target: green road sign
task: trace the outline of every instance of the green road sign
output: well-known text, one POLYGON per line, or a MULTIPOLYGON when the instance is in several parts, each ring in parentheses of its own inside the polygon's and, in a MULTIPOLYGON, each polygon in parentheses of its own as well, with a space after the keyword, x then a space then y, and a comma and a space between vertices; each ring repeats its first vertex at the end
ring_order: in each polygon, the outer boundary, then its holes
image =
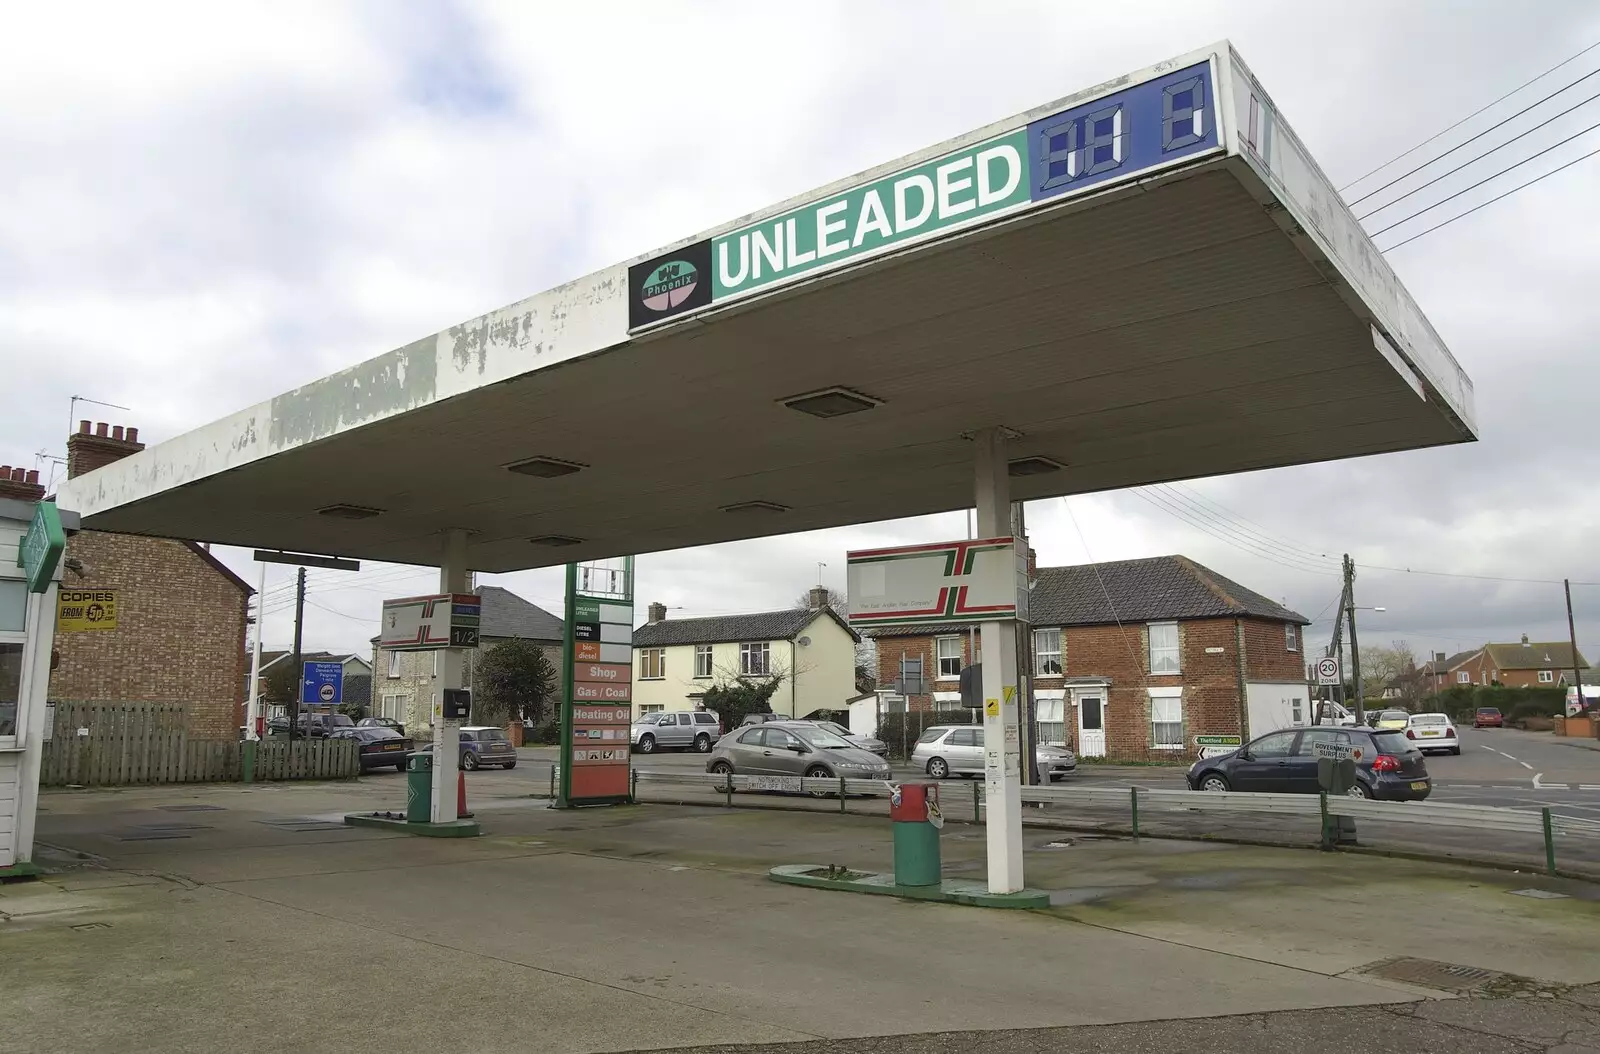
POLYGON ((17 565, 25 569, 29 592, 45 593, 53 579, 60 559, 65 547, 65 538, 56 504, 50 500, 36 503, 34 517, 19 547, 17 565))
POLYGON ((1238 735, 1197 735, 1194 740, 1197 747, 1238 747, 1242 745, 1242 737, 1238 735))

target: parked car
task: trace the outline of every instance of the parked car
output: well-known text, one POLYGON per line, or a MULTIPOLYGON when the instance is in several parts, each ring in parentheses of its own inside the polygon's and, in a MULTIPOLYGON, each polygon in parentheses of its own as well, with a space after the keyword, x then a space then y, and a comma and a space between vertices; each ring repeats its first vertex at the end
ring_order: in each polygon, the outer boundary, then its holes
POLYGON ((407 756, 414 748, 413 740, 386 727, 370 726, 363 727, 336 728, 326 737, 332 740, 348 739, 356 741, 359 745, 360 765, 362 772, 377 768, 392 767, 401 772, 406 770, 407 756))
MULTIPOLYGON (((984 747, 984 727, 977 725, 943 725, 926 728, 912 750, 911 763, 937 780, 952 776, 982 775, 985 770, 984 747)), ((1076 754, 1066 748, 1052 745, 1039 745, 1035 752, 1040 777, 1047 782, 1054 782, 1074 772, 1077 766, 1076 754)))
MULTIPOLYGON (((355 722, 345 714, 335 713, 303 713, 299 715, 296 726, 296 736, 307 738, 325 738, 335 729, 355 727, 355 722)), ((288 717, 272 718, 268 723, 268 734, 288 735, 290 724, 288 717)))
POLYGON ((745 726, 763 723, 772 721, 781 720, 783 716, 770 712, 753 712, 745 715, 741 722, 741 726, 745 726))
POLYGON ((356 727, 360 728, 371 727, 380 727, 392 730, 403 736, 406 730, 402 723, 391 718, 379 716, 369 716, 362 718, 356 722, 356 727))
POLYGON ((1398 801, 1419 801, 1428 798, 1432 784, 1420 749, 1400 731, 1353 728, 1309 728, 1272 732, 1255 739, 1238 750, 1217 757, 1201 759, 1185 775, 1190 789, 1208 791, 1250 791, 1280 793, 1315 793, 1321 790, 1318 780, 1318 746, 1348 749, 1356 767, 1356 782, 1349 793, 1353 796, 1398 801))
MULTIPOLYGON (((470 772, 486 765, 497 765, 507 769, 515 768, 518 758, 517 752, 510 742, 504 728, 491 726, 467 726, 459 729, 460 752, 460 767, 470 772)), ((423 746, 422 751, 432 751, 433 743, 423 746)))
POLYGON ((1448 715, 1442 713, 1412 714, 1405 732, 1406 737, 1416 743, 1417 748, 1425 754, 1430 751, 1441 751, 1460 756, 1461 748, 1455 728, 1448 715))
POLYGON ((846 727, 834 721, 818 720, 806 722, 832 732, 856 746, 880 757, 887 757, 888 744, 884 741, 875 737, 856 734, 846 727))
POLYGON ((1497 707, 1480 707, 1475 711, 1473 724, 1473 728, 1485 728, 1489 727, 1498 728, 1503 728, 1503 715, 1497 707))
POLYGON ((1406 710, 1391 709, 1380 712, 1371 726, 1378 730, 1404 730, 1408 727, 1411 716, 1406 710))
POLYGON ((858 747, 814 722, 774 721, 741 728, 719 741, 706 765, 706 771, 717 774, 734 774, 891 780, 892 772, 886 760, 858 747))
POLYGON ((675 711, 644 714, 632 724, 631 734, 632 748, 641 753, 652 753, 660 749, 690 749, 707 754, 722 737, 720 722, 717 714, 707 711, 675 711))

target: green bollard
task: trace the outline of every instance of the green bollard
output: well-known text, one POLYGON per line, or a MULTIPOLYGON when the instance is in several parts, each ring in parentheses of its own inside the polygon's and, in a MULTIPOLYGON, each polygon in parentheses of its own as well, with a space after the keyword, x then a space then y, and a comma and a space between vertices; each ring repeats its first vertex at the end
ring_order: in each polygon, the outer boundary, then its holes
POLYGON ((1138 838, 1140 834, 1139 825, 1138 800, 1138 787, 1130 787, 1131 810, 1132 826, 1132 833, 1135 838, 1138 838))
POLYGON ((254 780, 257 746, 256 741, 248 739, 241 744, 241 782, 251 784, 254 780))
POLYGON ((1546 855, 1547 873, 1554 875, 1557 871, 1555 858, 1551 810, 1548 806, 1541 809, 1543 834, 1546 855))

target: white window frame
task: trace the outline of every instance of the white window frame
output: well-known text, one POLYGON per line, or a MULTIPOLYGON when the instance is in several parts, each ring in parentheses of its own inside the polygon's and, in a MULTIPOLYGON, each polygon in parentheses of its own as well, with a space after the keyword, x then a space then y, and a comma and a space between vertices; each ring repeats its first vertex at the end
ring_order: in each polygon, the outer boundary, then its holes
POLYGON ((763 641, 758 642, 740 642, 740 673, 745 676, 769 676, 771 672, 771 643, 763 641), (760 662, 756 661, 756 656, 760 656, 760 662))
POLYGON ((1034 630, 1034 673, 1036 677, 1059 677, 1064 675, 1062 648, 1062 632, 1060 628, 1043 628, 1034 630), (1041 639, 1048 643, 1053 634, 1054 649, 1041 647, 1041 639), (1047 669, 1053 659, 1054 670, 1047 669))
POLYGON ((1464 670, 1457 671, 1457 684, 1471 684, 1471 676, 1470 671, 1464 670))
POLYGON ((647 714, 659 713, 664 711, 664 704, 641 704, 640 709, 640 715, 641 717, 647 714))
POLYGON ((1148 645, 1147 661, 1151 675, 1168 676, 1182 674, 1181 645, 1181 635, 1178 621, 1147 623, 1148 645), (1157 629, 1165 631, 1170 626, 1172 633, 1172 644, 1163 645, 1158 649, 1156 641, 1157 629), (1157 668, 1158 653, 1163 660, 1161 669, 1157 668), (1165 668, 1167 658, 1171 659, 1172 669, 1165 668))
POLYGON ((640 680, 665 680, 665 648, 641 648, 640 653, 640 680), (654 672, 650 672, 653 666, 654 672))
MULTIPOLYGON (((24 692, 28 690, 29 682, 27 666, 29 659, 29 651, 27 647, 27 633, 6 631, 0 633, 0 645, 15 645, 21 649, 20 656, 22 667, 18 681, 15 720, 19 728, 22 720, 24 704, 24 692)), ((15 749, 21 740, 17 734, 0 735, 0 748, 15 749)))
POLYGON ((386 676, 390 679, 399 679, 401 675, 401 653, 398 651, 389 651, 387 654, 387 661, 386 676))
POLYGON ((933 652, 936 668, 936 680, 959 680, 961 670, 964 665, 961 640, 960 635, 934 637, 933 652), (940 653, 945 642, 954 642, 954 655, 949 657, 940 653), (945 673, 945 665, 946 661, 952 661, 956 664, 953 673, 945 673))
POLYGON ((1285 641, 1286 651, 1292 653, 1298 653, 1300 649, 1300 627, 1295 623, 1288 621, 1285 625, 1285 641))
POLYGON ((713 660, 714 650, 713 645, 707 644, 694 645, 694 677, 698 679, 712 678, 714 669, 713 660))
POLYGON ((1542 684, 1553 684, 1555 680, 1554 671, 1550 670, 1538 670, 1538 682, 1542 684))
POLYGON ((1184 722, 1182 688, 1148 688, 1152 750, 1184 750, 1184 722), (1163 743, 1157 726, 1169 726, 1177 724, 1176 740, 1170 739, 1163 743), (1158 720, 1164 709, 1176 705, 1176 721, 1171 720, 1171 711, 1167 712, 1165 720, 1158 720))

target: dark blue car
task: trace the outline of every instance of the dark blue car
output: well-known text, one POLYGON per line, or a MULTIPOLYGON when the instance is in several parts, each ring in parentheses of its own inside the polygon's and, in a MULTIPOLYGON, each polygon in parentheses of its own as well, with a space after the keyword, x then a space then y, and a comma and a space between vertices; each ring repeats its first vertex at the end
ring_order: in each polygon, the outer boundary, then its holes
POLYGON ((1341 727, 1315 727, 1270 732, 1223 756, 1198 760, 1185 776, 1192 790, 1288 793, 1317 793, 1321 788, 1318 781, 1318 759, 1323 753, 1347 751, 1356 765, 1356 783, 1350 795, 1391 801, 1421 801, 1431 793, 1431 782, 1422 754, 1403 732, 1341 727))

